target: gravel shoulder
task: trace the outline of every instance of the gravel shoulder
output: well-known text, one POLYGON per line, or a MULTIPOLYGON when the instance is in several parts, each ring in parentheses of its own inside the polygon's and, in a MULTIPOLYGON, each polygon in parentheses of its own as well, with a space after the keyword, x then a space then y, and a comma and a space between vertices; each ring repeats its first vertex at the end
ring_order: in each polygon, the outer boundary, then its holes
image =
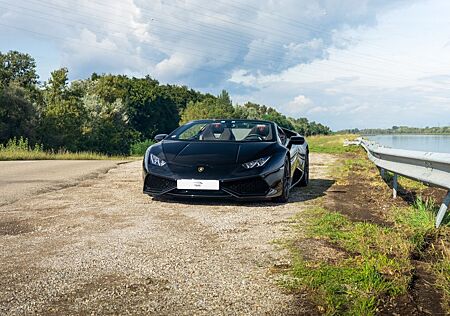
POLYGON ((275 275, 270 273, 270 269, 289 260, 288 254, 272 242, 290 233, 289 225, 291 217, 304 209, 317 198, 324 195, 333 182, 327 174, 327 167, 336 160, 334 156, 325 154, 311 154, 311 185, 307 188, 294 189, 288 204, 250 203, 243 204, 194 201, 159 201, 142 194, 141 181, 141 161, 122 164, 95 178, 84 180, 73 186, 25 198, 7 205, 0 206, 0 315, 27 314, 94 314, 217 315, 289 315, 308 314, 308 309, 299 297, 286 293, 276 285, 275 275))
POLYGON ((106 160, 34 160, 32 161, 0 161, 0 205, 8 204, 19 200, 25 197, 29 197, 37 194, 58 189, 64 187, 74 185, 83 180, 89 178, 93 178, 117 166, 120 161, 106 160))

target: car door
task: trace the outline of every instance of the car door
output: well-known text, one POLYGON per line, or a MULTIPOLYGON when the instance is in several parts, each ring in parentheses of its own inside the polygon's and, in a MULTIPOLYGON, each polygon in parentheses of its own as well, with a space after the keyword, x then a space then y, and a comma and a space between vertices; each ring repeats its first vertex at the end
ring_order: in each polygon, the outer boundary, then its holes
POLYGON ((281 144, 284 146, 289 150, 290 154, 291 171, 291 175, 292 177, 295 171, 299 166, 300 161, 299 160, 299 146, 297 145, 290 145, 289 142, 289 136, 283 130, 283 129, 278 126, 277 127, 277 131, 281 144))

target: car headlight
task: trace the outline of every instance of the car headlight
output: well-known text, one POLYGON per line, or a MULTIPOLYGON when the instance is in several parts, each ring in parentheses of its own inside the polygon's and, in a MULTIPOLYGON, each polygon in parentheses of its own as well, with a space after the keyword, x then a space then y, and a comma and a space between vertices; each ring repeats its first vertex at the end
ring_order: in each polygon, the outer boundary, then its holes
POLYGON ((271 156, 267 157, 260 158, 256 160, 250 162, 244 163, 243 162, 242 166, 247 169, 251 169, 257 167, 261 167, 265 165, 270 158, 270 157, 271 156))
POLYGON ((162 159, 152 154, 150 154, 150 162, 154 165, 162 167, 162 166, 166 165, 166 161, 165 161, 162 159))

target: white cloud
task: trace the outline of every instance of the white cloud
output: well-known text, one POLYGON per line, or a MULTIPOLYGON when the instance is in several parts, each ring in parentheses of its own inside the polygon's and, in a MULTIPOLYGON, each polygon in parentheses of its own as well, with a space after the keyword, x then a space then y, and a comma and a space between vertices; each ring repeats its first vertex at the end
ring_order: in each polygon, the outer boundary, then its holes
POLYGON ((192 56, 182 54, 182 53, 175 52, 175 53, 168 57, 157 64, 154 72, 157 78, 165 79, 169 78, 173 76, 179 76, 187 73, 192 71, 192 67, 194 67, 202 61, 191 57, 192 56))
MULTIPOLYGON (((331 47, 327 49, 328 58, 316 60, 308 64, 297 65, 276 73, 254 76, 251 81, 254 88, 263 87, 259 91, 250 93, 254 101, 263 100, 267 103, 277 104, 277 108, 286 113, 293 113, 292 109, 296 103, 292 100, 298 96, 298 90, 314 100, 314 105, 308 104, 303 106, 308 118, 327 123, 336 129, 351 127, 385 127, 402 124, 423 126, 439 125, 442 117, 450 117, 450 104, 447 100, 450 95, 449 79, 450 69, 450 47, 445 48, 442 44, 447 42, 450 35, 450 30, 446 26, 445 18, 450 10, 450 3, 443 1, 427 1, 409 5, 378 15, 379 24, 371 28, 359 28, 347 29, 340 33, 342 37, 347 33, 358 39, 344 50, 331 47)), ((241 95, 240 99, 245 99, 245 95, 241 95)))
MULTIPOLYGON (((157 69, 168 64, 189 65, 189 72, 185 69, 164 74, 167 80, 176 79, 191 72, 190 77, 195 77, 195 70, 200 69, 223 73, 215 79, 225 80, 230 70, 246 69, 251 72, 261 72, 268 74, 282 70, 299 63, 307 63, 318 58, 323 58, 337 37, 338 29, 351 26, 372 25, 376 13, 391 6, 391 1, 340 1, 340 6, 332 1, 324 2, 317 0, 268 0, 260 1, 254 0, 241 3, 222 1, 212 3, 206 0, 174 1, 154 1, 132 0, 101 2, 85 0, 76 0, 68 4, 65 0, 37 1, 18 0, 13 4, 7 4, 7 12, 12 12, 16 17, 9 20, 12 25, 20 25, 27 29, 48 31, 48 35, 58 37, 61 53, 69 57, 71 53, 82 55, 98 50, 93 56, 101 56, 99 66, 109 65, 106 59, 111 59, 115 69, 131 69, 135 71, 157 69), (101 43, 110 42, 115 44, 108 53, 101 43), (86 31, 96 35, 96 42, 85 36, 86 31), (78 39, 79 46, 75 47, 69 43, 70 39, 78 39), (133 62, 126 58, 116 57, 127 53, 133 62)), ((89 67, 96 64, 92 59, 86 66, 79 63, 86 60, 62 60, 77 70, 76 76, 89 75, 89 67)), ((110 71, 106 66, 104 70, 97 67, 99 72, 110 71)))
POLYGON ((311 40, 303 43, 294 43, 292 42, 288 44, 282 46, 286 49, 285 58, 286 60, 293 64, 298 63, 310 62, 316 59, 321 59, 327 56, 326 47, 323 40, 318 38, 315 38, 311 40))
POLYGON ((0 50, 20 49, 36 57, 43 79, 47 78, 50 70, 62 66, 68 66, 72 78, 86 78, 93 72, 122 73, 138 76, 150 75, 165 82, 180 83, 217 93, 223 88, 228 88, 235 101, 251 101, 275 106, 285 114, 304 116, 330 125, 335 128, 413 124, 433 125, 441 116, 450 115, 447 100, 450 95, 449 81, 450 75, 450 31, 447 21, 450 4, 447 0, 353 0, 333 1, 311 0, 252 0, 241 2, 222 0, 214 2, 203 0, 170 1, 166 0, 147 1, 143 0, 103 1, 76 0, 69 3, 63 0, 18 0, 2 4, 1 23, 12 27, 0 26, 0 50))
POLYGON ((293 100, 288 103, 284 109, 287 114, 298 116, 298 114, 306 112, 314 111, 315 108, 313 103, 312 100, 303 95, 299 94, 301 95, 296 96, 293 100))

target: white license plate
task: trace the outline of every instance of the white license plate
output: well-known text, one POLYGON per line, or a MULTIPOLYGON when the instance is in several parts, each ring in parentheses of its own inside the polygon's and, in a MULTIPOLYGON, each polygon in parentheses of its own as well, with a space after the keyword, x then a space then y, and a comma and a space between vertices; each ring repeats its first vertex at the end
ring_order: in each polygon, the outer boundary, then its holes
POLYGON ((177 189, 196 190, 219 190, 219 181, 217 180, 206 180, 184 179, 180 179, 182 180, 177 180, 177 189))

